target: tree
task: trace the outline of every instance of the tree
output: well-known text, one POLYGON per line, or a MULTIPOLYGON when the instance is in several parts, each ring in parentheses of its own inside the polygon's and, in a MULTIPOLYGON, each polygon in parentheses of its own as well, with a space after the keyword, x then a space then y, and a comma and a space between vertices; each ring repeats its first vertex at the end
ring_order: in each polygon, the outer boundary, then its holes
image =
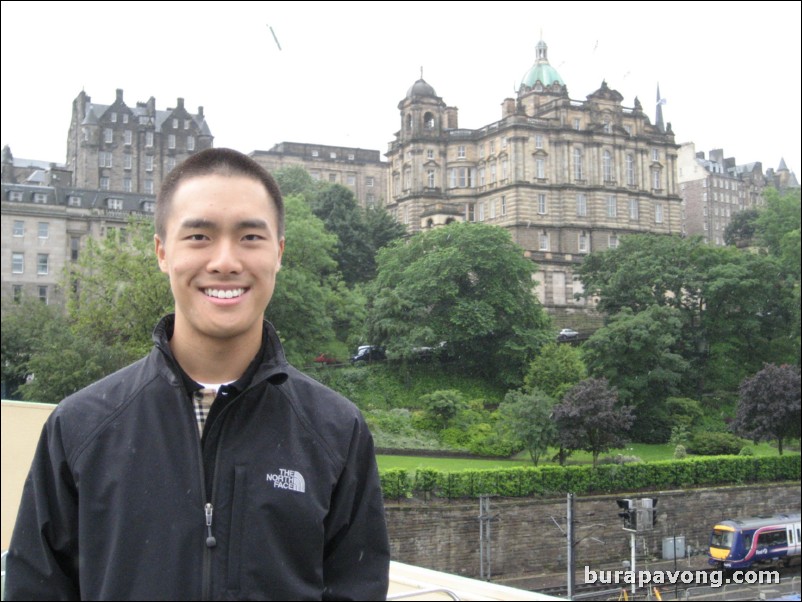
POLYGON ((508 392, 499 407, 499 415, 500 427, 504 432, 508 433, 528 451, 534 465, 538 465, 540 459, 557 440, 557 429, 551 415, 556 401, 541 390, 535 389, 528 392, 517 390, 512 390, 508 392))
POLYGON ((752 244, 757 225, 757 219, 759 214, 756 209, 748 209, 735 213, 732 217, 724 232, 723 239, 727 245, 738 246, 748 246, 752 244))
POLYGON ((343 186, 335 184, 328 187, 319 194, 316 201, 312 206, 314 214, 323 221, 327 230, 337 236, 338 240, 335 255, 340 271, 345 282, 350 285, 366 282, 372 279, 375 273, 375 253, 370 238, 370 233, 363 214, 352 192, 343 186))
POLYGON ((607 384, 606 379, 589 378, 579 383, 569 390, 561 402, 554 406, 553 416, 558 432, 558 439, 562 446, 569 450, 584 450, 592 453, 594 467, 596 466, 599 454, 624 445, 627 440, 626 435, 634 420, 631 407, 627 405, 619 405, 617 392, 607 384))
POLYGON ((292 165, 275 170, 272 174, 279 186, 283 197, 294 195, 299 195, 303 197, 307 203, 313 204, 322 187, 321 183, 313 179, 304 167, 297 165, 292 165))
POLYGON ((325 351, 339 358, 346 354, 349 334, 361 327, 364 320, 364 298, 359 291, 352 291, 343 285, 334 257, 337 241, 336 236, 326 231, 323 222, 314 216, 309 206, 301 196, 291 195, 285 197, 286 247, 274 294, 266 312, 266 317, 276 325, 289 360, 300 364, 325 351))
POLYGON ((560 399, 566 391, 586 377, 587 371, 582 359, 580 350, 573 346, 550 342, 541 348, 536 358, 529 364, 529 368, 524 380, 526 390, 530 391, 538 389, 554 399, 560 399))
POLYGON ((801 433, 802 417, 800 401, 800 372, 798 366, 766 364, 762 370, 744 380, 739 388, 739 402, 733 428, 737 434, 750 438, 755 442, 777 440, 779 454, 783 454, 783 441, 788 438, 799 439, 801 433))
POLYGON ((405 226, 397 221, 391 214, 382 207, 374 206, 364 210, 364 215, 369 237, 374 253, 380 249, 387 246, 394 241, 403 238, 407 232, 405 226))
POLYGON ((394 243, 378 253, 378 269, 376 278, 369 288, 369 320, 368 333, 371 343, 384 345, 392 358, 412 358, 416 347, 440 348, 464 370, 487 377, 495 382, 520 386, 527 359, 549 338, 547 316, 533 294, 535 264, 524 257, 521 249, 503 228, 474 223, 454 223, 447 226, 416 234, 407 241, 394 243))

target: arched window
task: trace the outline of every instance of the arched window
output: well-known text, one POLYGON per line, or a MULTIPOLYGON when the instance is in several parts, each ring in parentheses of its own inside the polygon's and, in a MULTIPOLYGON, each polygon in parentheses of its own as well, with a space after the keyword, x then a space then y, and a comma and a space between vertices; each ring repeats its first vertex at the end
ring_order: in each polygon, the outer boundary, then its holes
POLYGON ((424 128, 427 130, 433 130, 435 126, 435 121, 434 116, 431 112, 427 112, 424 116, 424 128))

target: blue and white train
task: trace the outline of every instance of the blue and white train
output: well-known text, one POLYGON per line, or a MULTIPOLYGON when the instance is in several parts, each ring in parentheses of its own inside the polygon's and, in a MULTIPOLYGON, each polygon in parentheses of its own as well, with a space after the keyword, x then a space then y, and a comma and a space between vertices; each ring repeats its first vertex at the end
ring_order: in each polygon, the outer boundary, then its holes
POLYGON ((725 520, 715 524, 711 537, 709 551, 709 563, 721 569, 745 569, 764 564, 788 565, 794 557, 800 557, 800 514, 780 514, 770 517, 756 517, 739 520, 725 520))

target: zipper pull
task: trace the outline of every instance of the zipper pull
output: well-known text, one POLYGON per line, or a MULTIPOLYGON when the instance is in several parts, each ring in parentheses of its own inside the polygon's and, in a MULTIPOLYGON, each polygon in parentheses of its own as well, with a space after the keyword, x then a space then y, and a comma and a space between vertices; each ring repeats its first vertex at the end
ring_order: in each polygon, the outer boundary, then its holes
POLYGON ((207 534, 206 543, 207 547, 211 548, 216 546, 216 540, 212 533, 213 507, 212 503, 205 503, 205 522, 207 530, 207 534))

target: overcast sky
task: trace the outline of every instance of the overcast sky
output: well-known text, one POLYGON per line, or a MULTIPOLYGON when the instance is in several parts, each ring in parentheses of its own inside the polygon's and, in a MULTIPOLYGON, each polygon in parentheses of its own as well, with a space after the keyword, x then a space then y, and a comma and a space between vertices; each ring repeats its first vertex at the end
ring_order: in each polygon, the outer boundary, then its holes
POLYGON ((583 100, 605 81, 624 96, 624 107, 632 107, 637 96, 653 122, 657 83, 665 100, 664 121, 671 122, 678 143, 694 141, 697 152, 720 148, 740 164, 757 161, 776 169, 782 157, 801 180, 800 167, 800 2, 725 3, 715 2, 495 2, 491 3, 415 2, 2 2, 2 31, 2 141, 16 157, 64 163, 72 102, 82 89, 98 104, 111 104, 119 87, 129 107, 154 96, 158 110, 173 107, 180 96, 193 114, 202 105, 216 145, 245 151, 266 150, 282 140, 385 150, 401 123, 397 105, 421 74, 447 105, 459 107, 459 127, 477 129, 500 119, 502 100, 513 96, 523 76, 535 61, 535 45, 542 36, 548 45, 549 59, 566 83, 571 99, 583 100))

